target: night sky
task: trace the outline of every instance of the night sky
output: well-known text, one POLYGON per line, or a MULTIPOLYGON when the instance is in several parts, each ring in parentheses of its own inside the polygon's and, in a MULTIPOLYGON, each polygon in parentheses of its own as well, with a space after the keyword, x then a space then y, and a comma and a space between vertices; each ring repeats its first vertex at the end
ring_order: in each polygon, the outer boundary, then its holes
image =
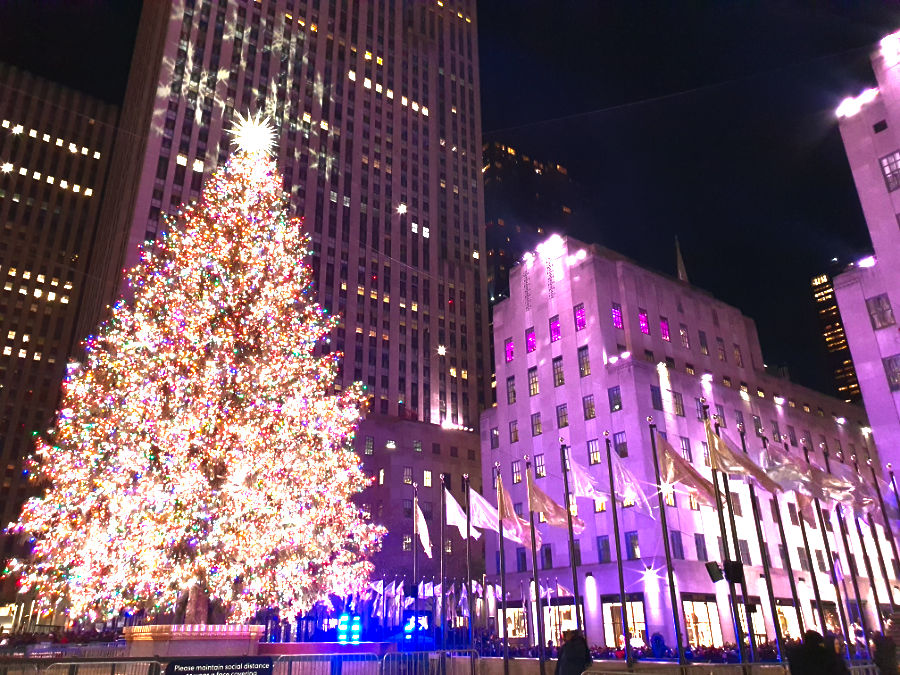
MULTIPOLYGON (((479 13, 483 127, 487 139, 506 142, 537 158, 562 164, 592 198, 581 218, 589 223, 572 234, 587 241, 602 243, 663 272, 674 272, 673 238, 678 234, 691 281, 737 307, 756 320, 769 366, 787 365, 794 380, 825 391, 831 390, 809 290, 809 278, 826 269, 833 256, 847 262, 863 255, 870 243, 843 152, 833 111, 842 98, 872 84, 868 55, 881 36, 900 28, 900 2, 661 2, 573 0, 481 0, 479 13)), ((0 0, 0 59, 118 104, 123 96, 139 10, 138 0, 0 0)))

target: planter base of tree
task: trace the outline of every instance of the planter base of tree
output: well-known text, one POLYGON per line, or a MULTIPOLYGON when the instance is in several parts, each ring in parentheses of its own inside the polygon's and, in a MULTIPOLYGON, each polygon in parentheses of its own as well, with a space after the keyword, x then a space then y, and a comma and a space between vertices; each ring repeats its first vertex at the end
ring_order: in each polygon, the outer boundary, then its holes
POLYGON ((257 655, 264 625, 226 625, 184 624, 182 625, 156 625, 125 627, 124 634, 128 647, 128 657, 181 657, 228 656, 257 655))

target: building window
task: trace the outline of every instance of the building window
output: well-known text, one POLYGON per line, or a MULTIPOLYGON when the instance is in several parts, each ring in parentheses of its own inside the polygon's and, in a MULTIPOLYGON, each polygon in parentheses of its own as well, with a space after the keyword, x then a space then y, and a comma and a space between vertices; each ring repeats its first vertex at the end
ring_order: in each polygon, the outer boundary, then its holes
POLYGON ((718 358, 720 362, 726 362, 727 358, 724 341, 721 337, 717 337, 716 339, 718 358))
POLYGON ((628 450, 625 431, 614 433, 613 440, 614 451, 617 453, 619 457, 624 458, 628 456, 628 450))
POLYGON ((890 390, 893 391, 900 391, 900 353, 883 359, 883 362, 890 390))
POLYGON ((514 460, 511 465, 512 471, 512 478, 513 484, 517 484, 522 482, 522 471, 521 460, 514 460))
POLYGON ((692 454, 690 446, 690 439, 686 437, 680 436, 680 447, 682 456, 687 462, 692 462, 692 454))
POLYGON ((797 440, 796 431, 794 427, 790 425, 787 425, 787 434, 790 442, 792 446, 798 446, 797 440))
POLYGON ((560 320, 558 315, 555 315, 549 319, 549 324, 550 342, 552 343, 557 341, 561 338, 561 333, 560 320))
POLYGON ((598 563, 607 563, 611 562, 611 553, 609 537, 608 535, 599 535, 597 539, 598 563))
POLYGON ((534 327, 530 327, 525 331, 526 353, 533 353, 536 349, 536 335, 534 327))
POLYGON ((670 334, 669 322, 667 318, 663 316, 660 316, 659 324, 660 326, 660 333, 663 340, 668 341, 671 339, 670 334))
POLYGON ((608 389, 608 393, 610 412, 616 412, 622 410, 622 402, 620 386, 615 386, 608 389))
MULTIPOLYGON (((807 556, 804 547, 798 547, 797 552, 800 563, 801 569, 806 572, 810 572, 811 570, 809 558, 807 556)), ((853 567, 853 565, 850 566, 853 567)))
POLYGON ((735 420, 737 425, 739 426, 744 425, 744 419, 743 412, 740 410, 735 409, 735 420))
POLYGON ((590 375, 591 371, 589 355, 589 349, 587 345, 579 347, 577 352, 580 376, 583 377, 590 375))
POLYGON ((516 401, 515 376, 509 376, 506 381, 507 387, 507 398, 508 404, 514 404, 516 401))
POLYGON ((595 497, 594 500, 595 513, 601 513, 606 511, 606 499, 605 495, 600 497, 595 497))
POLYGON ((618 329, 624 329, 623 315, 622 310, 621 304, 613 302, 611 312, 613 326, 618 329))
POLYGON ((900 151, 896 151, 881 158, 880 163, 887 190, 891 192, 900 188, 900 151))
POLYGON ((415 452, 421 453, 423 450, 422 440, 414 440, 413 443, 413 447, 415 452))
POLYGON ((687 349, 690 349, 690 341, 688 327, 684 324, 680 324, 679 328, 679 332, 682 346, 687 349))
POLYGON ((539 392, 539 387, 537 367, 535 366, 528 369, 528 376, 529 396, 536 396, 539 392))
POLYGON ((412 467, 406 466, 403 469, 403 484, 412 484, 413 480, 413 471, 412 467))
POLYGON ((516 547, 516 558, 517 572, 525 572, 527 568, 527 562, 526 551, 524 547, 516 547))
POLYGON ((724 410, 724 406, 721 404, 715 404, 716 412, 716 421, 722 429, 727 427, 727 425, 724 410))
POLYGON ((697 417, 698 421, 703 421, 705 418, 704 401, 700 398, 695 398, 695 405, 697 417))
POLYGON ((517 420, 513 420, 509 422, 509 433, 510 443, 514 443, 518 442, 519 438, 517 420))
POLYGON ((681 532, 677 530, 670 530, 671 553, 673 558, 676 559, 683 560, 685 556, 684 555, 683 541, 682 540, 681 532))
POLYGON ((697 554, 696 556, 698 561, 708 561, 708 555, 705 536, 703 533, 695 533, 694 536, 696 550, 697 554))
POLYGON ((761 422, 761 418, 757 415, 752 415, 755 433, 761 438, 764 436, 762 423, 761 422))
POLYGON ((583 397, 583 407, 584 419, 587 420, 594 419, 596 415, 593 393, 588 395, 583 397))
POLYGON ((695 375, 695 368, 693 364, 689 363, 685 363, 685 372, 689 375, 695 375))
POLYGON ((563 360, 561 355, 552 359, 552 366, 554 385, 556 387, 562 386, 565 382, 563 368, 563 360))
POLYGON ((643 334, 648 335, 650 334, 648 313, 645 309, 639 308, 639 324, 640 330, 643 334))
POLYGON ((557 427, 560 429, 567 427, 569 424, 567 408, 567 404, 564 403, 557 406, 556 409, 557 427))
POLYGON ((403 551, 408 552, 412 550, 412 535, 403 535, 403 539, 402 544, 403 551))
POLYGON ((413 499, 403 499, 402 502, 403 513, 405 518, 413 518, 413 499))
POLYGON ((590 465, 595 465, 601 463, 601 455, 599 439, 590 439, 587 443, 588 457, 590 465))
POLYGON ((432 487, 432 472, 429 470, 423 470, 423 487, 432 487))
POLYGON ((542 430, 541 413, 533 413, 531 416, 531 424, 532 436, 537 436, 542 434, 542 430))
POLYGON ((535 460, 535 474, 536 478, 541 478, 546 476, 546 472, 545 457, 543 453, 539 454, 536 454, 534 458, 535 460))
POLYGON ((743 367, 742 351, 739 345, 733 343, 733 351, 735 363, 737 367, 743 367))
POLYGON ((799 526, 798 512, 795 504, 788 502, 787 506, 788 506, 789 517, 791 524, 795 526, 799 526))
POLYGON ((553 568, 552 549, 550 544, 543 544, 540 549, 540 556, 541 568, 546 570, 553 568))
POLYGON ((650 389, 651 393, 651 398, 652 406, 655 410, 662 411, 663 409, 663 404, 662 400, 661 389, 659 386, 651 385, 650 389))
POLYGON ((580 303, 574 307, 574 323, 576 332, 586 328, 586 311, 583 303, 580 303))
POLYGON ((629 531, 625 533, 625 538, 626 556, 628 560, 636 560, 640 558, 640 551, 637 531, 629 531))
POLYGON ((699 333, 699 340, 700 350, 701 354, 705 355, 709 355, 709 352, 706 333, 702 329, 699 333))
POLYGON ((880 295, 871 297, 866 299, 866 304, 873 329, 876 330, 896 324, 891 304, 888 295, 885 293, 880 295))
POLYGON ((364 455, 372 455, 374 450, 374 438, 371 436, 365 436, 365 444, 364 455))
POLYGON ((685 417, 685 413, 683 399, 682 394, 679 392, 672 391, 673 403, 674 411, 677 416, 685 417))
POLYGON ((491 429, 490 436, 491 449, 495 449, 499 448, 500 435, 498 426, 491 429))
POLYGON ((708 443, 705 441, 701 441, 702 454, 703 458, 703 462, 704 466, 708 467, 712 466, 711 465, 709 450, 708 443))
POLYGON ((512 362, 514 358, 514 343, 512 338, 507 338, 504 344, 504 348, 505 358, 506 362, 512 362))

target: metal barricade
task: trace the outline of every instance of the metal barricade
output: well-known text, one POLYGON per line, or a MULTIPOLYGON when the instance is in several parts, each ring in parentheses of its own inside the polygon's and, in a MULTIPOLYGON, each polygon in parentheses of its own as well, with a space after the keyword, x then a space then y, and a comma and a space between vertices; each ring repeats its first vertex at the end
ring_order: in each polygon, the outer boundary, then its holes
POLYGON ((849 669, 850 675, 881 675, 880 670, 874 662, 870 661, 854 661, 849 664, 849 669))
POLYGON ((382 660, 381 675, 470 675, 476 669, 477 651, 469 649, 459 650, 425 651, 398 652, 386 654, 382 660))
POLYGON ((314 655, 284 655, 276 657, 273 661, 273 675, 380 675, 381 661, 375 654, 316 654, 314 655))
POLYGON ((155 660, 144 660, 123 659, 119 660, 90 660, 58 661, 50 664, 45 668, 41 668, 41 675, 159 675, 165 666, 160 662, 155 660))

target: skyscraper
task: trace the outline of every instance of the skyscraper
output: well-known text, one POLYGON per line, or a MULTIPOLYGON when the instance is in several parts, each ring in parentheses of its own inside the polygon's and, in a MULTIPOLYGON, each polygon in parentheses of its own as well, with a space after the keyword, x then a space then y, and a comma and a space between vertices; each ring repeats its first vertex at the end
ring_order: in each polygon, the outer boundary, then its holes
POLYGON ((858 376, 860 388, 875 439, 887 462, 900 462, 900 334, 896 320, 894 306, 900 303, 900 141, 900 31, 884 38, 871 58, 877 86, 866 90, 854 98, 845 99, 837 110, 843 142, 874 248, 874 254, 859 261, 844 273, 834 279, 835 292, 858 376))
POLYGON ((3 496, 0 511, 4 523, 12 522, 28 492, 21 460, 33 451, 33 433, 44 431, 52 422, 68 357, 81 336, 74 328, 83 304, 83 295, 97 259, 104 256, 102 240, 97 240, 98 212, 107 177, 117 108, 18 69, 0 63, 0 273, 0 481, 3 496))
POLYGON ((205 175, 229 155, 229 129, 238 113, 267 115, 279 134, 278 158, 292 203, 309 233, 319 302, 342 317, 329 348, 345 352, 341 384, 361 380, 371 393, 368 415, 357 436, 358 449, 376 484, 362 497, 376 518, 390 527, 380 562, 386 570, 408 568, 413 519, 399 507, 412 498, 412 483, 418 483, 420 498, 438 510, 440 474, 449 474, 451 489, 459 491, 462 473, 479 474, 477 424, 479 411, 490 397, 488 379, 484 377, 488 330, 485 278, 478 61, 474 1, 365 0, 357 3, 319 0, 173 0, 144 3, 116 151, 113 187, 103 215, 116 262, 92 290, 97 311, 85 318, 84 331, 94 325, 118 288, 121 264, 134 262, 140 242, 157 237, 165 227, 162 217, 198 195, 205 175))
POLYGON ((832 378, 836 394, 846 402, 857 402, 861 400, 859 384, 834 291, 832 276, 826 273, 812 277, 811 288, 825 349, 832 372, 832 378))

